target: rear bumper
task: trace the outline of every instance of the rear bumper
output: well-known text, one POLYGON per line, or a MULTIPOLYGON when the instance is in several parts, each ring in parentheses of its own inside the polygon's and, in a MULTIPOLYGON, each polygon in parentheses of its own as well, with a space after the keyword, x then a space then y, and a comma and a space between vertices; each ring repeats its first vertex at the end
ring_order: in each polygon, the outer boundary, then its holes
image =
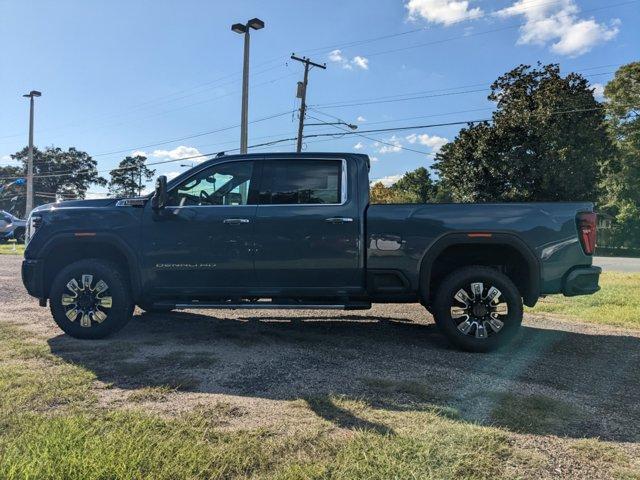
POLYGON ((563 282, 563 295, 568 296, 587 295, 592 294, 600 290, 598 283, 602 268, 595 266, 591 266, 589 267, 578 267, 570 271, 565 278, 563 282))
POLYGON ((28 259, 24 259, 22 263, 22 267, 21 271, 22 281, 28 293, 37 298, 45 298, 46 296, 44 290, 44 263, 42 260, 28 259))

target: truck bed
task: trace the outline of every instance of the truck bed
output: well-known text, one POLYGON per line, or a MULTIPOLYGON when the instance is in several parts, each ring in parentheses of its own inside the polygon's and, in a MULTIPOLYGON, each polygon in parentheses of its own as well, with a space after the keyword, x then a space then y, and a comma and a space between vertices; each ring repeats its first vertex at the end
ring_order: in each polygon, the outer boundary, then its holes
POLYGON ((512 235, 522 240, 541 264, 540 290, 542 294, 560 292, 563 278, 569 266, 590 266, 593 258, 585 254, 578 240, 576 218, 578 212, 593 211, 593 204, 588 202, 571 203, 495 203, 473 204, 414 204, 370 205, 367 211, 367 269, 400 269, 415 289, 419 281, 420 261, 437 242, 448 235, 455 234, 467 235, 470 241, 482 243, 482 234, 488 231, 512 235))

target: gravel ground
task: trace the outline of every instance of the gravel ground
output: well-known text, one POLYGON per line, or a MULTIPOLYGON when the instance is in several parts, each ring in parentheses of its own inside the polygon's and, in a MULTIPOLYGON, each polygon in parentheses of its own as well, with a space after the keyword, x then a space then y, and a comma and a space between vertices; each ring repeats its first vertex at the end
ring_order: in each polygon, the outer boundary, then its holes
MULTIPOLYGON (((289 401, 340 395, 367 400, 373 406, 392 410, 410 408, 418 400, 457 410, 463 420, 498 425, 516 433, 514 443, 539 445, 554 437, 593 438, 615 442, 637 454, 640 437, 640 332, 566 321, 543 316, 527 316, 519 338, 507 348, 491 354, 469 354, 452 349, 436 329, 429 314, 419 305, 388 304, 360 312, 308 311, 231 311, 195 310, 164 314, 146 314, 138 310, 126 328, 108 340, 78 341, 63 334, 53 322, 48 309, 38 307, 36 300, 27 295, 19 278, 20 256, 0 256, 0 322, 16 324, 45 336, 52 352, 64 360, 79 364, 95 373, 102 405, 127 407, 132 390, 168 384, 177 389, 161 402, 151 401, 145 406, 164 415, 221 402, 230 403, 242 413, 230 420, 229 429, 259 426, 298 428, 304 420, 289 401)), ((359 420, 341 415, 330 419, 338 424, 359 425, 359 420)), ((317 415, 326 417, 327 413, 319 409, 317 415)), ((567 461, 560 454, 557 462, 567 461)))

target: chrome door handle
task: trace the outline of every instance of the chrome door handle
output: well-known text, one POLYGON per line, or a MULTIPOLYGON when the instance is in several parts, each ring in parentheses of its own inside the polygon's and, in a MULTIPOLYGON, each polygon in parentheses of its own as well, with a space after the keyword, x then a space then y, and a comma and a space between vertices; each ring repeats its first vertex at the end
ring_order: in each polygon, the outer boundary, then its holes
POLYGON ((223 222, 225 224, 236 225, 241 224, 245 224, 250 223, 250 219, 240 218, 231 218, 227 219, 224 219, 223 222))
POLYGON ((349 217, 331 217, 324 220, 329 223, 336 224, 349 223, 354 221, 354 219, 349 217))

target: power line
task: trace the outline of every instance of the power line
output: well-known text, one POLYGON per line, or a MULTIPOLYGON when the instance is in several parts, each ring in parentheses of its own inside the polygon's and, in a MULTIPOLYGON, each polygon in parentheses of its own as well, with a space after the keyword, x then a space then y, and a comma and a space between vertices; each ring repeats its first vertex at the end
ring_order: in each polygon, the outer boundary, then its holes
MULTIPOLYGON (((218 129, 186 136, 163 141, 148 144, 144 145, 125 148, 121 150, 100 153, 92 156, 96 157, 121 153, 133 151, 151 147, 158 146, 180 141, 199 137, 230 130, 240 127, 240 124, 224 127, 218 129)), ((254 120, 250 122, 252 124, 287 115, 291 113, 289 109, 288 111, 254 120)))
MULTIPOLYGON (((492 83, 481 83, 457 87, 453 87, 445 89, 440 89, 412 92, 401 94, 397 94, 379 97, 373 97, 350 103, 347 101, 340 102, 338 101, 331 103, 316 105, 316 107, 327 108, 339 108, 377 104, 389 103, 430 98, 435 98, 473 93, 486 92, 492 83), (483 84, 486 88, 458 91, 450 91, 470 87, 478 86, 483 84), (443 92, 441 93, 435 93, 428 95, 417 95, 429 92, 443 92)), ((581 75, 587 77, 606 75, 616 72, 609 71, 592 74, 581 75)))
MULTIPOLYGON (((358 132, 350 131, 345 131, 339 135, 343 137, 347 136, 414 130, 449 126, 468 125, 494 121, 490 118, 477 119, 449 122, 394 127, 375 129, 371 129, 358 132)), ((147 163, 145 165, 150 166, 171 163, 193 159, 214 156, 217 152, 214 153, 202 154, 192 156, 147 163)), ((583 113, 600 110, 602 106, 592 108, 576 109, 548 112, 542 112, 539 114, 550 115, 559 115, 577 113, 583 113)), ((285 142, 295 141, 298 137, 290 137, 278 139, 248 146, 249 149, 279 144, 285 142)), ((34 175, 34 178, 40 178, 73 175, 82 172, 78 171, 69 171, 67 172, 57 172, 46 174, 34 175)), ((331 137, 336 138, 336 133, 317 133, 315 134, 307 134, 302 138, 316 138, 331 137)), ((112 169, 95 171, 98 173, 130 169, 135 167, 124 167, 112 169)), ((22 176, 8 176, 4 177, 0 177, 1 180, 22 178, 22 176)), ((239 147, 225 151, 230 152, 238 151, 239 147)), ((532 115, 536 115, 536 112, 531 112, 532 115)))
MULTIPOLYGON (((430 152, 423 151, 404 146, 398 143, 392 143, 379 139, 364 135, 359 132, 353 132, 356 136, 388 146, 399 149, 409 151, 416 153, 427 155, 435 155, 434 153, 430 152)), ((310 107, 315 111, 323 115, 342 121, 342 119, 333 116, 325 113, 315 108, 310 107)), ((312 118, 328 125, 331 125, 331 124, 315 117, 308 115, 312 118)), ((332 125, 336 128, 342 131, 347 132, 349 131, 337 125, 332 125)))

